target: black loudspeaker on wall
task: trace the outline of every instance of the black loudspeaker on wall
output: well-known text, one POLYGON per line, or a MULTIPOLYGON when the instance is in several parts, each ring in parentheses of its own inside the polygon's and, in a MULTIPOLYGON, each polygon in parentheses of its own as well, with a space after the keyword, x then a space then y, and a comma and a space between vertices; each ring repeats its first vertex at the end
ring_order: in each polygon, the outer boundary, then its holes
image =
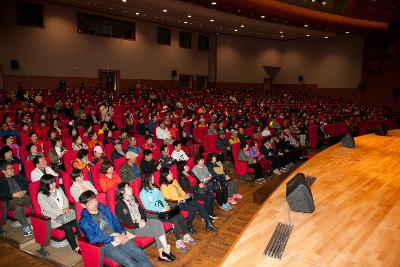
POLYGON ((172 77, 176 77, 177 75, 177 71, 176 70, 172 70, 171 75, 172 77))
POLYGON ((11 63, 11 69, 16 70, 18 70, 20 68, 19 63, 19 61, 17 60, 11 60, 10 65, 11 63))
POLYGON ((299 75, 298 77, 298 81, 301 82, 305 81, 304 80, 303 75, 299 75))
POLYGON ((305 175, 302 173, 298 173, 286 184, 286 198, 289 205, 290 209, 297 212, 310 213, 314 212, 315 208, 312 193, 310 187, 306 181, 305 175))
POLYGON ((350 134, 346 134, 342 139, 342 143, 343 147, 352 148, 356 147, 355 146, 355 141, 352 135, 350 134))
POLYGON ((381 136, 386 136, 387 134, 387 130, 385 126, 383 125, 378 125, 376 129, 375 130, 375 134, 381 136))

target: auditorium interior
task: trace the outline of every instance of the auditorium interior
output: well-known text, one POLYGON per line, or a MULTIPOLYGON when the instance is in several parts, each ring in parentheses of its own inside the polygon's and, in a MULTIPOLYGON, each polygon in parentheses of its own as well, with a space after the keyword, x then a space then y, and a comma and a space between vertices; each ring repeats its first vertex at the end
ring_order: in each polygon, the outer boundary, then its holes
POLYGON ((0 120, 0 266, 54 266, 73 267, 128 266, 210 266, 233 267, 243 266, 316 267, 400 267, 400 194, 400 0, 54 0, 1 0, 0 6, 0 120))

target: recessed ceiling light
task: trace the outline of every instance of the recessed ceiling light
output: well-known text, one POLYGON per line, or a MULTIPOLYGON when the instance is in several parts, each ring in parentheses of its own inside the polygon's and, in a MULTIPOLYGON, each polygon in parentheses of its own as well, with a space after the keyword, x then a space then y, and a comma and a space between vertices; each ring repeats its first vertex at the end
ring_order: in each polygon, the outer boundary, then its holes
POLYGON ((266 16, 262 15, 261 18, 264 19, 265 17, 266 16))
POLYGON ((310 37, 309 33, 308 35, 307 33, 306 37, 310 37))
POLYGON ((246 26, 244 25, 239 26, 242 28, 243 28, 246 26))
POLYGON ((344 33, 348 34, 351 32, 347 31, 344 33))
POLYGON ((233 30, 236 32, 239 30, 235 29, 233 30))
POLYGON ((187 21, 184 21, 184 24, 187 24, 187 21))
POLYGON ((303 26, 307 28, 307 27, 310 25, 306 24, 303 26))
POLYGON ((324 1, 323 0, 322 5, 326 5, 326 1, 324 1))
POLYGON ((126 3, 128 1, 126 0, 122 0, 122 2, 126 3))
POLYGON ((282 38, 284 38, 284 35, 279 36, 282 38))
POLYGON ((165 13, 169 11, 166 9, 163 10, 164 14, 165 13))
POLYGON ((134 13, 137 15, 140 15, 140 13, 138 12, 134 13))
POLYGON ((323 38, 327 39, 330 37, 326 36, 323 38))
POLYGON ((186 16, 189 18, 191 18, 191 15, 186 16))
POLYGON ((283 31, 280 31, 280 34, 283 34, 283 31))
POLYGON ((214 19, 211 19, 208 21, 213 22, 214 22, 214 19))
POLYGON ((215 2, 210 3, 213 5, 216 5, 218 3, 214 1, 215 2))
POLYGON ((239 9, 236 11, 240 13, 240 12, 243 10, 239 9))

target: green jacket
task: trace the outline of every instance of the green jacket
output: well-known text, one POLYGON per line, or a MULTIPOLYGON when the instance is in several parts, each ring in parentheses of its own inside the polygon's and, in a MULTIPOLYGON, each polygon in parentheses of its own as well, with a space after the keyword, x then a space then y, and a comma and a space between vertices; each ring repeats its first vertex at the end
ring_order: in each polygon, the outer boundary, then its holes
POLYGON ((134 172, 133 171, 133 167, 126 162, 121 166, 120 171, 120 176, 123 182, 127 182, 129 183, 136 179, 136 178, 140 177, 142 173, 141 172, 140 165, 135 163, 134 165, 135 165, 138 171, 139 175, 140 176, 135 176, 134 172))

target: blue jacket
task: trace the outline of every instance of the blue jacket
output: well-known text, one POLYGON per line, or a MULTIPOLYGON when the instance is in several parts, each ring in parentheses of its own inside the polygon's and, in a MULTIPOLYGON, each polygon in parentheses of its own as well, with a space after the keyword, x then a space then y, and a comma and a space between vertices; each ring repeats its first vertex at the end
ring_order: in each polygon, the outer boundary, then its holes
POLYGON ((140 199, 142 202, 145 209, 148 210, 158 212, 164 212, 163 207, 168 205, 158 188, 154 188, 151 190, 147 188, 143 188, 140 193, 140 199))
MULTIPOLYGON (((101 230, 99 226, 93 219, 89 212, 84 208, 81 213, 81 218, 79 224, 80 228, 85 236, 91 244, 100 243, 104 243, 106 244, 114 241, 114 237, 104 234, 101 230)), ((103 215, 109 227, 116 233, 124 233, 126 232, 120 223, 112 213, 108 207, 100 203, 99 202, 98 207, 99 212, 103 215)))

